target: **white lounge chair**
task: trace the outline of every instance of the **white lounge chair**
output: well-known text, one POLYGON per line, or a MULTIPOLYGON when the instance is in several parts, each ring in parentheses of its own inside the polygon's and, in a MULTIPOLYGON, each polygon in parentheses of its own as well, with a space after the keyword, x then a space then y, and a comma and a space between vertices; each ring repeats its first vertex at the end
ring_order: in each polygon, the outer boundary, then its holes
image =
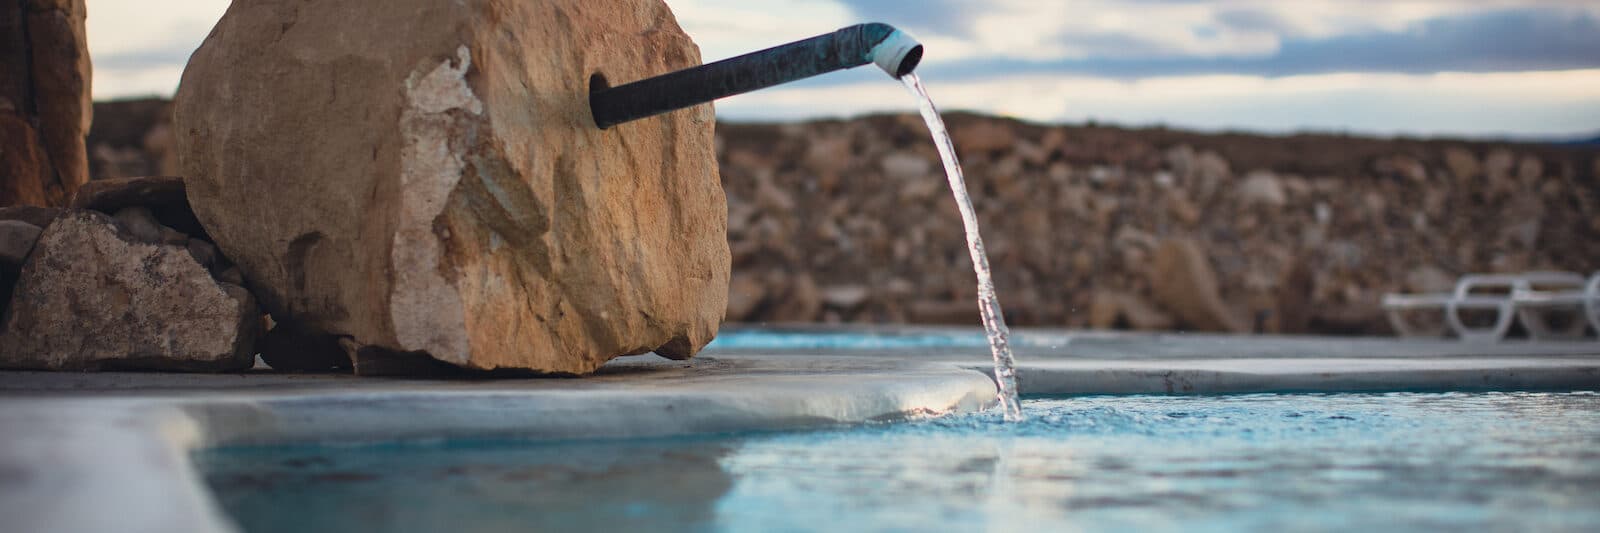
POLYGON ((1386 294, 1382 303, 1390 324, 1403 337, 1445 336, 1445 327, 1419 327, 1404 319, 1404 313, 1438 308, 1444 312, 1444 325, 1465 342, 1497 342, 1504 338, 1514 320, 1521 320, 1533 340, 1572 339, 1582 338, 1586 324, 1580 319, 1563 329, 1557 330, 1549 326, 1548 316, 1551 312, 1566 309, 1578 311, 1587 317, 1587 323, 1600 332, 1600 271, 1586 281, 1581 275, 1568 272, 1539 271, 1514 274, 1475 274, 1462 277, 1451 293, 1415 294, 1386 294), (1462 311, 1494 311, 1495 320, 1488 327, 1471 327, 1463 320, 1462 311))
POLYGON ((1404 314, 1421 310, 1437 310, 1443 313, 1454 296, 1450 293, 1436 293, 1432 294, 1387 294, 1383 296, 1382 305, 1389 323, 1401 337, 1445 337, 1448 333, 1447 324, 1442 320, 1426 326, 1420 326, 1406 319, 1404 314))
POLYGON ((1522 274, 1475 274, 1462 277, 1458 282, 1446 309, 1446 321, 1459 338, 1465 342, 1492 343, 1501 341, 1509 330, 1515 315, 1515 308, 1509 294, 1521 284, 1522 274), (1466 325, 1460 313, 1464 310, 1494 310, 1497 316, 1491 326, 1474 328, 1466 325), (1504 295, 1490 295, 1474 294, 1474 290, 1495 289, 1503 291, 1504 295))
POLYGON ((1569 273, 1540 273, 1547 275, 1527 279, 1525 284, 1514 289, 1512 297, 1519 318, 1533 340, 1577 340, 1583 338, 1588 327, 1592 326, 1600 332, 1600 272, 1586 280, 1581 276, 1569 273), (1578 316, 1564 328, 1557 330, 1549 325, 1548 314, 1565 310, 1578 316))

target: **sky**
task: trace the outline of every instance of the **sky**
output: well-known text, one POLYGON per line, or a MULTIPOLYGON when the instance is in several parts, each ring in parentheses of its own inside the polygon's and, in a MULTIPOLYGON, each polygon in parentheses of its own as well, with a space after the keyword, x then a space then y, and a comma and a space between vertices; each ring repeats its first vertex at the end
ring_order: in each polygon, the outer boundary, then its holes
MULTIPOLYGON (((1136 126, 1159 125, 1207 130, 1308 131, 1454 136, 1579 137, 1600 133, 1600 0, 668 0, 682 27, 700 45, 703 59, 709 62, 870 21, 885 22, 909 31, 927 46, 919 74, 941 109, 978 111, 1040 122, 1099 122, 1136 126)), ((229 5, 228 0, 89 0, 89 42, 95 66, 94 93, 97 99, 173 94, 186 59, 229 5)), ((915 112, 902 86, 875 69, 866 67, 718 101, 718 116, 736 121, 848 117, 872 112, 915 112)))

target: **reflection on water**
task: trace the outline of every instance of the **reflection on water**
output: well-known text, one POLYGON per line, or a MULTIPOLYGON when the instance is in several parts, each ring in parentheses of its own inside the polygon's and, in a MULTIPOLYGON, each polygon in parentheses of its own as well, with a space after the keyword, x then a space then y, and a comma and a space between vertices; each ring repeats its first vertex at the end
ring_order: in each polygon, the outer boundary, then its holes
POLYGON ((724 442, 685 439, 644 445, 626 442, 594 442, 554 445, 503 443, 459 443, 415 445, 249 449, 198 454, 198 462, 223 506, 247 531, 340 532, 369 531, 418 532, 502 532, 543 530, 628 531, 700 531, 713 526, 715 502, 731 487, 731 480, 719 463, 730 449, 724 442))
POLYGON ((1007 425, 997 413, 815 432, 601 443, 448 445, 370 448, 304 448, 206 453, 199 459, 225 506, 251 531, 368 530, 520 531, 529 529, 770 530, 1340 530, 1596 530, 1600 525, 1600 394, 1488 394, 1257 395, 1209 397, 1104 397, 1026 400, 1027 422, 1007 425))

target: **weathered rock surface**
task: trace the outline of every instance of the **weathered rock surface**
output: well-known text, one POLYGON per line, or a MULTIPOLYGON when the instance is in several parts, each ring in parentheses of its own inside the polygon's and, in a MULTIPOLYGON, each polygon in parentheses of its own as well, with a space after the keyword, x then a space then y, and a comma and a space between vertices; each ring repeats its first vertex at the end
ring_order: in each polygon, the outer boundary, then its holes
POLYGON ((713 337, 727 306, 729 259, 726 237, 726 207, 716 168, 712 109, 707 105, 600 130, 592 122, 586 96, 592 74, 618 84, 698 64, 699 52, 660 0, 470 0, 461 2, 364 0, 341 2, 235 2, 188 64, 175 102, 174 135, 191 206, 225 256, 235 261, 274 319, 317 333, 346 337, 371 352, 420 353, 465 368, 587 373, 614 356, 650 352, 689 358, 713 337))
POLYGON ((181 246, 145 242, 124 231, 109 217, 93 211, 68 211, 43 231, 22 269, 10 306, 0 324, 0 367, 20 369, 79 370, 107 368, 124 369, 235 370, 249 368, 254 362, 254 344, 260 328, 260 312, 250 294, 241 286, 219 283, 181 246))
POLYGON ((90 95, 91 69, 85 31, 86 9, 84 0, 20 0, 0 8, 0 152, 0 205, 63 205, 79 185, 87 181, 89 173, 85 140, 93 116, 90 95))

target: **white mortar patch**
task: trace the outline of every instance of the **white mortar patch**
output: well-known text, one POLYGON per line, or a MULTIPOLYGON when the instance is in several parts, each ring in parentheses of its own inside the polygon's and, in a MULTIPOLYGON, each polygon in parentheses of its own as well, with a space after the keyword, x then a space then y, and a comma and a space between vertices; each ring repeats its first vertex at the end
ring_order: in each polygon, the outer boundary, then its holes
POLYGON ((451 148, 452 141, 474 129, 475 122, 449 113, 458 110, 481 117, 484 106, 471 90, 464 77, 471 67, 471 53, 465 45, 457 48, 458 67, 445 60, 424 75, 420 69, 405 80, 406 107, 399 121, 403 138, 401 173, 401 209, 391 252, 394 281, 389 308, 397 339, 404 350, 423 350, 440 360, 463 364, 470 358, 463 302, 453 284, 439 273, 444 247, 432 227, 464 172, 463 158, 451 148))

